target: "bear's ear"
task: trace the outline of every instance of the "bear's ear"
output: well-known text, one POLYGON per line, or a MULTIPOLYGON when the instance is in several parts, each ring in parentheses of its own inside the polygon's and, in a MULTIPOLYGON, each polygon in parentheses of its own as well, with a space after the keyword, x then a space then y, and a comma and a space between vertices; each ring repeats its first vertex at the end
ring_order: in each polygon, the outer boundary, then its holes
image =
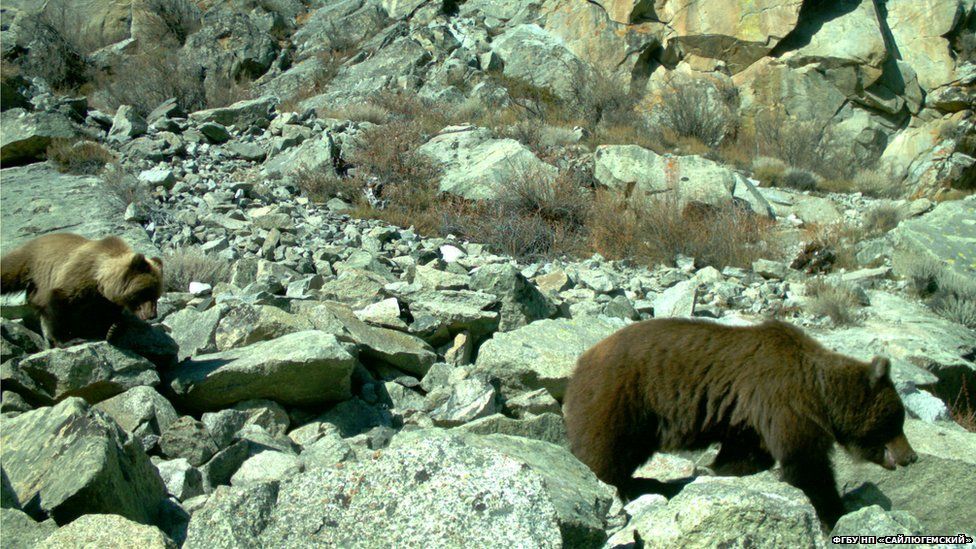
POLYGON ((869 376, 872 387, 876 386, 881 381, 889 378, 890 374, 890 362, 887 358, 876 356, 872 361, 870 367, 870 372, 869 376))
POLYGON ((163 260, 159 257, 152 257, 150 260, 157 268, 162 269, 163 265, 163 260))
POLYGON ((148 271, 150 267, 145 256, 141 253, 137 253, 132 256, 130 263, 130 270, 137 272, 141 272, 148 271))

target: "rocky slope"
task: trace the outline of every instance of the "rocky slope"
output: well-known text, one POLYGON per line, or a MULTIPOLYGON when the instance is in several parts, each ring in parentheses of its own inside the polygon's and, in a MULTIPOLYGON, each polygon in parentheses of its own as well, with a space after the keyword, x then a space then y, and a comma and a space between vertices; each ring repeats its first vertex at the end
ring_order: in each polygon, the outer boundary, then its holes
MULTIPOLYGON (((959 294, 954 307, 918 298, 916 270, 898 263, 935 259, 946 277, 976 275, 976 197, 946 201, 946 189, 970 186, 973 159, 963 150, 972 119, 974 64, 965 62, 960 37, 974 24, 972 2, 839 2, 764 1, 738 8, 714 2, 376 2, 302 3, 284 1, 208 5, 179 54, 207 71, 206 93, 215 94, 221 71, 254 79, 255 98, 188 113, 174 100, 144 113, 126 106, 108 115, 81 99, 56 94, 37 78, 3 93, 2 250, 51 231, 122 235, 138 250, 167 253, 167 269, 187 268, 182 286, 164 294, 153 326, 131 322, 114 346, 101 342, 45 351, 21 302, 5 298, 0 336, 0 456, 4 545, 31 547, 83 544, 160 547, 455 546, 608 547, 734 544, 820 546, 829 543, 804 495, 768 473, 740 479, 711 477, 708 453, 657 456, 637 473, 649 478, 693 481, 673 499, 649 495, 626 504, 569 453, 559 404, 576 356, 628 322, 659 316, 694 316, 741 324, 776 315, 803 326, 830 347, 861 358, 885 353, 910 416, 905 429, 921 460, 893 474, 837 455, 838 480, 850 511, 834 534, 976 534, 967 486, 976 475, 976 436, 956 424, 976 383, 976 323, 966 324, 974 296, 959 294), (494 70, 571 97, 576 76, 592 71, 653 100, 678 76, 736 85, 744 124, 771 105, 785 105, 792 120, 826 125, 835 144, 889 168, 907 198, 892 200, 760 186, 751 172, 699 155, 665 155, 619 140, 590 146, 577 136, 557 150, 569 157, 576 146, 598 185, 625 193, 672 194, 680 203, 738 204, 774 221, 787 255, 720 269, 680 255, 670 266, 567 257, 528 261, 500 255, 484 244, 455 237, 426 238, 411 229, 350 217, 346 201, 317 203, 297 191, 301 171, 344 171, 357 138, 374 125, 314 111, 358 104, 385 88, 410 89, 443 105, 491 98, 494 70), (811 267, 804 230, 816 225, 866 226, 869 212, 882 205, 899 211, 897 226, 853 243, 849 268, 811 267), (42 157, 53 139, 85 135, 117 154, 119 166, 92 176, 60 173, 42 157), (294 97, 340 44, 357 46, 331 80, 298 101, 294 97), (846 288, 852 323, 842 325, 816 306, 823 285, 846 288), (179 255, 196 249, 219 274, 194 272, 179 255)), ((500 198, 513 176, 513 159, 554 175, 567 167, 492 129, 463 124, 435 130, 418 149, 439 168, 441 190, 469 198, 500 198)), ((93 57, 110 66, 146 41, 148 3, 91 3, 93 57)), ((3 55, 31 55, 31 38, 20 31, 39 7, 4 6, 3 55)))

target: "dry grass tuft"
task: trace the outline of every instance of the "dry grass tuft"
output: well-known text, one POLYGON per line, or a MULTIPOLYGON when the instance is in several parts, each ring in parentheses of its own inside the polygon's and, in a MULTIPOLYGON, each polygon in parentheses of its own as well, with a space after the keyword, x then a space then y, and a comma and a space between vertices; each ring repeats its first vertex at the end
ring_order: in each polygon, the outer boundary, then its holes
POLYGON ((172 291, 187 292, 191 282, 199 282, 212 285, 229 280, 231 272, 231 264, 225 260, 205 255, 197 249, 187 248, 175 250, 163 258, 164 266, 164 284, 166 291, 172 291))
POLYGON ((105 165, 115 161, 115 156, 109 151, 97 143, 90 141, 79 141, 57 138, 52 140, 46 151, 47 158, 54 163, 59 172, 81 175, 93 175, 99 173, 105 165))
POLYGON ((853 324, 857 318, 856 311, 860 304, 860 300, 857 293, 849 286, 841 284, 831 284, 822 279, 817 279, 807 284, 806 291, 808 299, 806 305, 808 312, 816 316, 827 316, 837 326, 853 324))
POLYGON ((866 213, 863 222, 864 231, 868 237, 874 237, 883 235, 895 228, 899 224, 902 219, 902 210, 893 204, 879 204, 866 213))

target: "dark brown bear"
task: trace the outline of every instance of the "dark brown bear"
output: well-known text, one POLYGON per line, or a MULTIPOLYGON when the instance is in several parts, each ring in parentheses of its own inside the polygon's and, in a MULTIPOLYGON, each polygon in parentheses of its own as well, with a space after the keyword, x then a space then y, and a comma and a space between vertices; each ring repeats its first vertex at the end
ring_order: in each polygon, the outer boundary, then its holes
POLYGON ((45 235, 34 239, 0 259, 0 292, 8 293, 26 290, 29 303, 39 314, 45 335, 52 344, 60 346, 74 339, 107 339, 113 326, 120 321, 123 311, 129 311, 144 320, 156 317, 156 304, 162 292, 162 261, 158 258, 147 259, 143 254, 133 252, 121 238, 111 236, 94 242, 76 234, 60 233, 45 235))
POLYGON ((700 449, 716 441, 722 446, 713 466, 717 474, 747 474, 766 469, 779 461, 786 481, 804 491, 825 523, 831 527, 844 512, 829 458, 834 442, 841 444, 850 454, 891 469, 918 459, 903 432, 904 408, 889 376, 890 362, 878 356, 869 364, 829 351, 791 324, 771 320, 752 327, 730 327, 707 321, 684 319, 655 319, 630 325, 602 341, 582 355, 565 394, 565 416, 572 452, 606 482, 617 486, 625 497, 637 496, 642 486, 631 474, 657 450, 700 449))

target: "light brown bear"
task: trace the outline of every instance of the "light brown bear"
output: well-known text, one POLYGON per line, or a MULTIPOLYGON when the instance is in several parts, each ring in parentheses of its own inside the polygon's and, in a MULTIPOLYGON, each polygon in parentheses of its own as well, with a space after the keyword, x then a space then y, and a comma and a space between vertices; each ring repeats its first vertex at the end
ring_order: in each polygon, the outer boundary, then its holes
POLYGON ((722 445, 713 467, 718 474, 744 474, 758 472, 780 462, 785 480, 805 492, 824 522, 831 528, 844 511, 836 486, 830 456, 835 441, 853 455, 891 469, 918 459, 903 432, 905 410, 890 378, 890 361, 877 356, 869 364, 829 351, 794 326, 776 320, 749 327, 732 327, 706 321, 687 319, 654 319, 630 325, 600 342, 581 356, 564 398, 565 419, 573 453, 604 481, 617 486, 625 497, 635 497, 649 484, 632 478, 633 471, 658 450, 701 449, 716 441, 722 445))
POLYGON ((146 320, 156 317, 156 305, 163 289, 162 260, 156 256, 148 260, 143 254, 133 252, 122 239, 112 236, 94 241, 75 234, 57 233, 36 238, 0 258, 0 292, 8 293, 26 290, 29 304, 38 312, 45 335, 53 345, 62 346, 75 339, 108 339, 110 330, 120 321, 124 310, 146 320))

